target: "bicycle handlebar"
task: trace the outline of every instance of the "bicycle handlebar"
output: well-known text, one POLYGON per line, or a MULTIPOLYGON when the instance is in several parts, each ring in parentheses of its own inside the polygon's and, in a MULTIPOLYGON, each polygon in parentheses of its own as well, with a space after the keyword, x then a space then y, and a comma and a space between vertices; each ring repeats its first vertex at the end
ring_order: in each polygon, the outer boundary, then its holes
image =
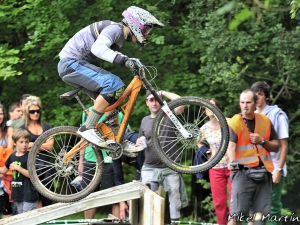
POLYGON ((132 71, 134 75, 139 75, 140 78, 145 77, 145 73, 144 70, 145 66, 143 65, 139 59, 135 58, 130 58, 135 61, 135 63, 132 61, 128 62, 127 67, 132 71), (137 70, 138 67, 138 74, 136 74, 137 70))
POLYGON ((144 87, 152 93, 154 97, 159 103, 162 107, 164 104, 164 102, 163 101, 157 93, 155 89, 154 89, 150 83, 146 78, 146 75, 145 70, 146 66, 143 65, 139 59, 135 58, 130 58, 133 59, 135 61, 135 65, 132 61, 128 64, 128 67, 134 74, 135 75, 138 75, 141 80, 143 81, 144 85, 144 87), (137 69, 136 67, 138 67, 138 69, 138 71, 135 70, 137 69))

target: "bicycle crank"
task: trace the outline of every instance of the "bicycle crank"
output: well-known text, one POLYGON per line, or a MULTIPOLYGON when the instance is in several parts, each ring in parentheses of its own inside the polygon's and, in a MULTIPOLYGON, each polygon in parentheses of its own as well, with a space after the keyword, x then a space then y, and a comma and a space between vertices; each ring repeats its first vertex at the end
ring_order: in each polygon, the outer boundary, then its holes
POLYGON ((104 149, 108 151, 110 157, 114 160, 119 159, 122 155, 124 150, 121 144, 111 140, 108 140, 107 143, 107 147, 104 149))

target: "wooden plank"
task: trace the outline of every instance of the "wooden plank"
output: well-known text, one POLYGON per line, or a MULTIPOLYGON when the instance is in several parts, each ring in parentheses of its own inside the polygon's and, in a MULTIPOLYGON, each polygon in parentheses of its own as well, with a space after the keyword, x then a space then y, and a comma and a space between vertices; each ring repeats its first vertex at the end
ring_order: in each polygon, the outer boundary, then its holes
POLYGON ((155 193, 148 189, 144 189, 143 200, 143 215, 141 220, 141 224, 144 225, 164 225, 164 199, 155 193))
POLYGON ((164 199, 164 203, 165 207, 164 210, 164 224, 171 224, 170 210, 169 205, 169 201, 168 192, 165 191, 162 186, 159 186, 159 189, 155 192, 164 199))
POLYGON ((129 200, 141 198, 143 194, 143 190, 148 187, 139 182, 135 181, 126 184, 107 189, 99 192, 95 192, 91 194, 85 198, 77 202, 71 203, 58 203, 38 209, 7 218, 0 220, 0 225, 26 225, 28 224, 33 225, 42 223, 59 218, 70 215, 93 208, 116 203, 129 200))

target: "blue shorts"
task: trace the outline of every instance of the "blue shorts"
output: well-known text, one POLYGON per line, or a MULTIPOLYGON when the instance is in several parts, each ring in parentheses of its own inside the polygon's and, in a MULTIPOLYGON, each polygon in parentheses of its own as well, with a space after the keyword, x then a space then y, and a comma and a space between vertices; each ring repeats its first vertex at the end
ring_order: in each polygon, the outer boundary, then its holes
POLYGON ((119 77, 103 69, 92 64, 85 60, 81 60, 64 58, 59 61, 58 66, 58 72, 63 81, 75 87, 84 87, 83 91, 87 94, 93 99, 96 99, 99 94, 106 95, 114 92, 125 86, 125 85, 119 77))

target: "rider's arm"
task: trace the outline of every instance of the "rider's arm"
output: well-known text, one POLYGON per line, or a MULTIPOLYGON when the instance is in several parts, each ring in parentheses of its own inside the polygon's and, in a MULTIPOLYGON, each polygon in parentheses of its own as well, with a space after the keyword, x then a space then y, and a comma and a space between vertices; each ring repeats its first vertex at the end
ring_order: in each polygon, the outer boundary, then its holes
POLYGON ((109 26, 101 32, 101 33, 91 48, 91 52, 97 57, 108 62, 118 64, 124 67, 125 61, 126 58, 127 60, 127 56, 125 56, 121 53, 113 50, 110 48, 112 45, 117 43, 120 39, 120 35, 123 34, 123 30, 117 27, 113 26, 109 26))
POLYGON ((112 42, 109 38, 104 35, 101 35, 100 33, 100 35, 92 46, 91 51, 93 54, 99 58, 109 62, 113 63, 114 60, 118 53, 110 49, 110 47, 113 43, 112 42))
MULTIPOLYGON (((181 97, 177 94, 170 92, 162 90, 160 91, 161 93, 161 95, 171 100, 173 100, 181 97)), ((175 108, 176 115, 177 114, 179 114, 183 112, 185 106, 183 105, 184 106, 179 106, 175 108)))

